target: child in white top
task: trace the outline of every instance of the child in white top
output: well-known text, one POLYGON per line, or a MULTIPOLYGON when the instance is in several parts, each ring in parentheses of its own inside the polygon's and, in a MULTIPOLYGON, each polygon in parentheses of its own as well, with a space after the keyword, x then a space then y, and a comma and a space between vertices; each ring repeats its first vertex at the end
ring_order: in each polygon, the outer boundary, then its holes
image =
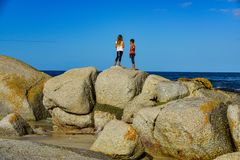
POLYGON ((118 35, 118 40, 117 38, 116 45, 117 54, 114 65, 115 67, 117 62, 118 62, 118 66, 121 66, 121 61, 123 53, 124 45, 124 43, 122 35, 118 35))

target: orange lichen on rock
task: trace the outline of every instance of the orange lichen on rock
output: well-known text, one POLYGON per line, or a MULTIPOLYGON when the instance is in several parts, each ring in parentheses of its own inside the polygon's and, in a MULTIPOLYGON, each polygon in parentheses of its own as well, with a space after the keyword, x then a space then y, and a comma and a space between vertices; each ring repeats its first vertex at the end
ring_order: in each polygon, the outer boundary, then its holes
POLYGON ((236 123, 233 119, 232 121, 232 117, 231 119, 228 111, 227 115, 230 129, 231 129, 235 128, 236 124, 234 123, 236 123))
POLYGON ((213 87, 212 83, 207 79, 205 78, 194 78, 193 80, 200 83, 208 89, 212 89, 213 87))
POLYGON ((231 130, 232 129, 235 128, 235 124, 234 121, 230 120, 229 122, 229 126, 231 130))
POLYGON ((198 83, 202 85, 206 88, 209 89, 213 89, 213 85, 212 84, 208 79, 204 78, 196 78, 192 79, 188 78, 179 78, 178 81, 187 82, 191 81, 194 82, 198 83))
POLYGON ((218 107, 219 106, 219 102, 215 101, 210 101, 206 103, 205 103, 200 106, 200 110, 204 113, 208 113, 212 111, 218 107))
POLYGON ((16 122, 17 120, 17 115, 16 114, 12 114, 9 120, 9 121, 11 124, 16 122))
POLYGON ((209 122, 209 118, 208 114, 205 115, 204 124, 208 124, 209 122))
POLYGON ((39 95, 40 94, 42 93, 44 86, 44 85, 47 80, 48 79, 43 79, 37 83, 37 85, 31 87, 29 91, 28 92, 27 98, 30 103, 38 102, 37 99, 39 95))
POLYGON ((129 127, 128 132, 124 135, 124 139, 132 141, 135 141, 137 137, 137 133, 135 129, 131 127, 129 127))
POLYGON ((15 94, 18 96, 24 96, 26 91, 27 90, 25 89, 30 87, 27 81, 27 79, 26 81, 23 77, 16 75, 13 75, 5 77, 5 83, 8 88, 15 91, 15 94))
POLYGON ((7 100, 13 105, 15 113, 16 111, 17 113, 20 107, 21 109, 25 96, 27 86, 28 88, 27 82, 23 77, 16 75, 1 75, 2 82, 4 83, 7 88, 8 88, 9 92, 1 94, 1 97, 6 99, 7 100))
POLYGON ((178 81, 186 82, 191 81, 193 80, 190 78, 178 78, 178 81))

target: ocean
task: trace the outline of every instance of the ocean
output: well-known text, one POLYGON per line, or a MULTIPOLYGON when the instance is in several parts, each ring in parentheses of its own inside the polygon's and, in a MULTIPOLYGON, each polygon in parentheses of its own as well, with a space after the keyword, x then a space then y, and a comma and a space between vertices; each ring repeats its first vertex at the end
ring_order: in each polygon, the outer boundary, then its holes
MULTIPOLYGON (((214 87, 214 88, 228 91, 240 93, 240 73, 216 73, 210 72, 212 73, 206 72, 147 72, 150 74, 154 74, 162 76, 171 80, 176 80, 179 78, 192 78, 201 77, 209 79, 212 83, 214 87)), ((65 72, 66 71, 42 71, 52 76, 56 76, 61 74, 65 72)))

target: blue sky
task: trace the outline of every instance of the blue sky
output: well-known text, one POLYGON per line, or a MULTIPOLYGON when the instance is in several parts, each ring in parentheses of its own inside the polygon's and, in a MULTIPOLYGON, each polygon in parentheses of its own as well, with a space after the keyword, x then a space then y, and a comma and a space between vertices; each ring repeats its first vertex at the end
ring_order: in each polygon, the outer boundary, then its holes
POLYGON ((126 47, 123 57, 122 64, 128 67, 132 66, 129 57, 129 39, 134 38, 136 41, 136 64, 138 69, 149 71, 193 71, 198 72, 202 71, 215 72, 240 72, 240 0, 234 0, 135 0, 38 0, 0 0, 0 54, 11 56, 19 59, 41 70, 67 70, 73 68, 88 66, 96 66, 100 71, 112 66, 116 55, 114 45, 119 32, 123 35, 126 47))

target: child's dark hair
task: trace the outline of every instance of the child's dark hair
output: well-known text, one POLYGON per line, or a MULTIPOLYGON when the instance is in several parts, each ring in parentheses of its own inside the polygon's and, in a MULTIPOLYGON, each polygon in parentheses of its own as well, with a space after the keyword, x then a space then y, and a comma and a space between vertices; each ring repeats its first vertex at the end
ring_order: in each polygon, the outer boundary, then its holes
POLYGON ((134 39, 130 39, 130 42, 134 43, 136 41, 134 39))

